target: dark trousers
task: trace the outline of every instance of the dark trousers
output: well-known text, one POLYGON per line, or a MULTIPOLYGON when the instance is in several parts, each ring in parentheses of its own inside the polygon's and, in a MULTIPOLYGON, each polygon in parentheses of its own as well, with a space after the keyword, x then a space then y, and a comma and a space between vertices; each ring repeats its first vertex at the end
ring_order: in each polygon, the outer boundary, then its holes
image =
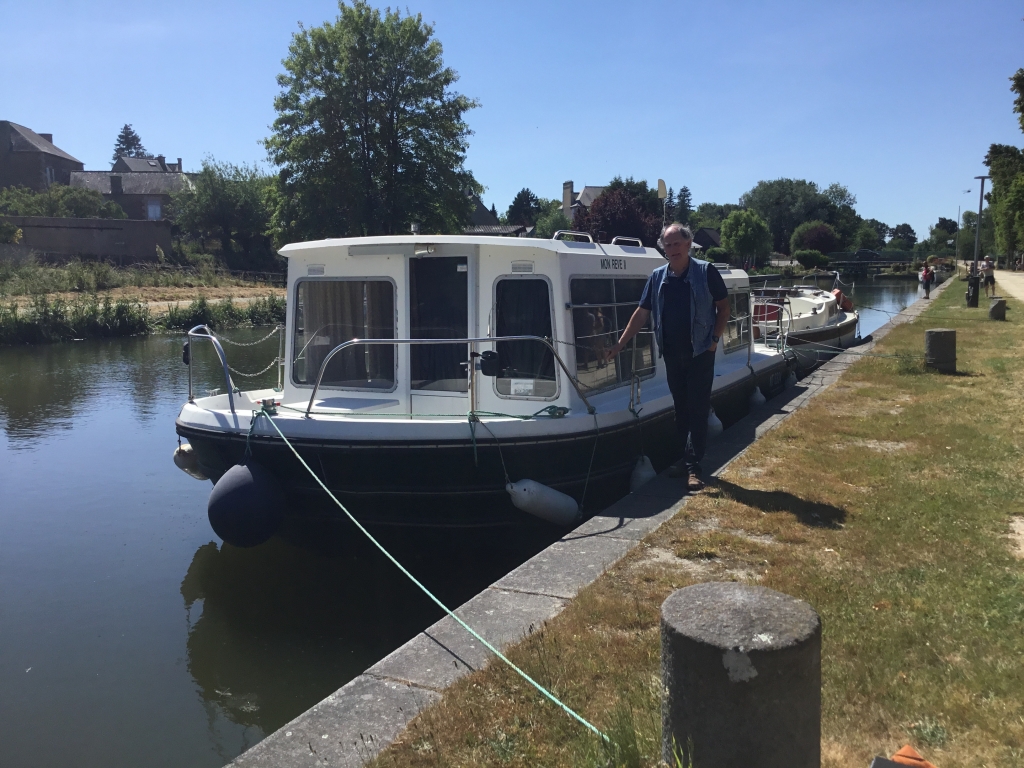
POLYGON ((685 459, 688 470, 699 476, 701 472, 700 462, 703 458, 706 447, 711 391, 714 378, 715 352, 706 351, 694 358, 685 359, 681 356, 666 356, 664 359, 668 383, 674 402, 676 426, 685 447, 685 459))

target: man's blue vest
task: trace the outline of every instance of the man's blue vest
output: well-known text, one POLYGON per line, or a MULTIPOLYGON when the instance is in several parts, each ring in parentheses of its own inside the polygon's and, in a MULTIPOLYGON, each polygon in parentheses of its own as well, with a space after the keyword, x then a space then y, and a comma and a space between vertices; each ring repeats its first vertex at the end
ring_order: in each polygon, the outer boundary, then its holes
MULTIPOLYGON (((690 291, 691 339, 694 357, 701 354, 711 346, 715 322, 714 301, 707 283, 707 269, 709 262, 690 257, 688 270, 684 279, 689 285, 690 291)), ((654 271, 652 289, 653 294, 652 311, 655 335, 658 345, 659 357, 663 356, 663 336, 662 319, 664 304, 664 284, 670 265, 667 263, 654 271)))

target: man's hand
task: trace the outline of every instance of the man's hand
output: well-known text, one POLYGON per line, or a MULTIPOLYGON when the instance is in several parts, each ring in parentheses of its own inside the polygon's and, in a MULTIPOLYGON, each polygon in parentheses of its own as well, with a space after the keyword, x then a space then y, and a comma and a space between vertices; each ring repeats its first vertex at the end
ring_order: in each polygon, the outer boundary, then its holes
POLYGON ((604 348, 602 351, 602 358, 605 363, 609 362, 610 360, 621 352, 620 344, 616 343, 612 347, 604 348))
POLYGON ((708 347, 707 351, 713 352, 717 350, 718 342, 714 342, 708 347))

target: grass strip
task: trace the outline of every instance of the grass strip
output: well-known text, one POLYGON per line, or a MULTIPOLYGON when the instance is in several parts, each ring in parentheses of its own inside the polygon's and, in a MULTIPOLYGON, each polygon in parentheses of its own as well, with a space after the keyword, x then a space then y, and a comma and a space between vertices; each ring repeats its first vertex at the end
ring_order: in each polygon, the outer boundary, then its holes
POLYGON ((154 317, 146 304, 134 299, 121 297, 115 300, 108 296, 102 298, 93 293, 69 300, 36 295, 28 305, 19 307, 17 303, 0 304, 0 345, 39 344, 90 338, 143 335, 162 330, 185 330, 203 323, 215 329, 252 325, 268 325, 284 322, 286 310, 286 299, 272 294, 237 305, 229 298, 212 303, 200 296, 184 307, 172 305, 164 316, 154 317))
POLYGON ((690 500, 677 515, 577 597, 562 614, 506 652, 514 662, 614 739, 609 748, 546 703, 503 665, 493 664, 458 681, 415 719, 396 742, 370 763, 374 766, 657 766, 660 752, 660 604, 674 589, 699 581, 732 580, 764 585, 811 602, 823 620, 823 766, 866 767, 875 755, 889 755, 908 741, 938 766, 1024 766, 1024 566, 1010 531, 1023 531, 1024 493, 1019 478, 1024 398, 1023 305, 1011 300, 1008 322, 979 322, 986 309, 965 309, 960 291, 947 289, 917 321, 896 327, 876 349, 892 357, 860 359, 835 385, 751 447, 714 485, 690 500), (958 329, 958 376, 925 372, 921 359, 925 329, 936 326, 958 329))

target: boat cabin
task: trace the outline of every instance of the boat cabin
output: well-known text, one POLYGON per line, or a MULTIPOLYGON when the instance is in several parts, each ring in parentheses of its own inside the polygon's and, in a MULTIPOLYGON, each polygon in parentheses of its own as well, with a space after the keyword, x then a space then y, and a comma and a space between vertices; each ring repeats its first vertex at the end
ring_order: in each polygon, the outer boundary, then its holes
MULTIPOLYGON (((527 416, 550 406, 576 409, 603 399, 631 396, 634 387, 651 378, 664 381, 651 328, 647 328, 626 351, 606 362, 603 351, 615 343, 639 302, 648 275, 665 261, 658 251, 621 241, 610 245, 591 242, 494 237, 417 235, 316 241, 286 245, 281 252, 288 260, 288 312, 283 401, 291 403, 309 401, 317 385, 312 409, 323 414, 385 413, 424 417, 465 416, 469 410, 527 416), (356 343, 330 354, 339 344, 354 339, 397 339, 397 344, 356 343), (435 343, 444 339, 478 339, 467 343, 435 343), (491 337, 534 337, 491 342, 491 337), (323 362, 331 356, 318 384, 323 362)), ((749 285, 746 273, 719 265, 731 296, 732 316, 718 353, 716 375, 750 367, 749 285)))

